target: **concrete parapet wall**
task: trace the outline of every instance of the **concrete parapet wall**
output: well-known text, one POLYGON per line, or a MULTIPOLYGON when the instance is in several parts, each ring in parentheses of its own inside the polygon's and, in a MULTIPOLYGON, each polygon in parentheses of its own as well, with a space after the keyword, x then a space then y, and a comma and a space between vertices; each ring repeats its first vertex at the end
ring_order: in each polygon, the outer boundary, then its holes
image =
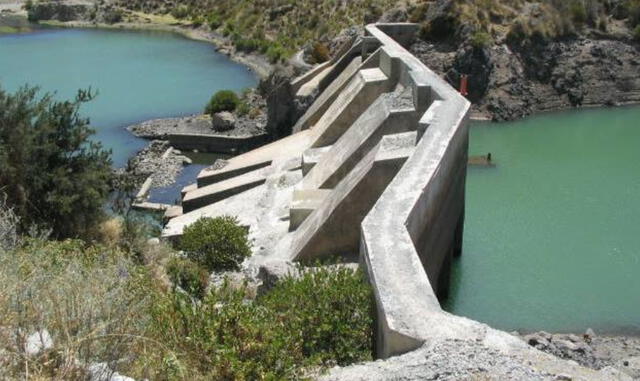
MULTIPOLYGON (((388 76, 413 89, 414 102, 418 109, 431 109, 431 118, 421 118, 419 128, 421 135, 415 151, 383 193, 362 223, 361 261, 365 266, 374 289, 378 320, 376 347, 377 356, 384 358, 416 349, 427 340, 431 332, 427 317, 442 314, 436 295, 445 266, 455 244, 453 238, 464 206, 464 179, 466 164, 468 131, 466 121, 470 104, 394 40, 375 26, 367 26, 367 33, 382 42, 381 68, 388 76)), ((398 30, 403 36, 410 28, 385 26, 385 30, 398 30)))

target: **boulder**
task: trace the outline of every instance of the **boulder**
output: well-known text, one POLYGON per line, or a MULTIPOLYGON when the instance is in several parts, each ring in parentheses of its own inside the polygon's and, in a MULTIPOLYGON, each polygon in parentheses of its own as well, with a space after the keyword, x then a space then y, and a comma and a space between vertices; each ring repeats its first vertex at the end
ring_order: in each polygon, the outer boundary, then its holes
POLYGON ((216 131, 221 132, 230 130, 234 128, 236 123, 236 118, 232 113, 224 111, 226 112, 221 112, 217 113, 212 116, 212 128, 216 131))
POLYGON ((36 356, 42 352, 47 350, 53 347, 53 340, 51 336, 47 330, 45 329, 33 333, 28 336, 25 341, 25 350, 26 354, 32 356, 36 356))

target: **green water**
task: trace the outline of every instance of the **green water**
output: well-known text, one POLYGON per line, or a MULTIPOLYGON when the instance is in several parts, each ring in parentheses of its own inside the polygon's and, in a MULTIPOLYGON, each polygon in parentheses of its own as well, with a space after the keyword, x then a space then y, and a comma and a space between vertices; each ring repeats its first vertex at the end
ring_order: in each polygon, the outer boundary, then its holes
POLYGON ((25 84, 36 85, 47 91, 57 91, 59 99, 67 99, 75 96, 77 89, 91 87, 99 92, 98 98, 83 107, 82 112, 91 118, 92 124, 98 131, 96 138, 113 151, 114 165, 121 166, 132 155, 146 144, 143 140, 135 138, 123 128, 128 125, 148 119, 181 115, 199 112, 214 92, 221 89, 239 90, 257 85, 257 77, 243 66, 229 60, 226 56, 216 53, 212 44, 193 41, 171 33, 81 29, 61 29, 49 28, 25 34, 0 35, 0 84, 5 90, 12 91, 25 84))
POLYGON ((492 154, 497 168, 470 168, 468 172, 465 234, 463 256, 454 262, 451 295, 444 307, 450 311, 508 330, 583 331, 589 327, 601 332, 640 332, 640 108, 620 108, 549 114, 505 124, 476 124, 471 127, 470 155, 492 154))

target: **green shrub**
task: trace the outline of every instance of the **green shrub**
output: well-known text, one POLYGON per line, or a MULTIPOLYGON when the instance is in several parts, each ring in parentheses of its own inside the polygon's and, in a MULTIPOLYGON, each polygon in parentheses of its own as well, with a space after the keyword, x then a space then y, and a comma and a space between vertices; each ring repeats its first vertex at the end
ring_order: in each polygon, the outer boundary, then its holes
POLYGON ((478 31, 473 34, 471 38, 471 43, 474 48, 480 49, 485 48, 491 45, 492 41, 493 41, 491 36, 486 32, 478 31))
POLYGON ((286 50, 280 45, 278 44, 273 44, 266 49, 266 54, 268 58, 271 63, 276 63, 286 58, 287 54, 286 50))
POLYGON ((188 7, 184 6, 177 6, 171 10, 171 14, 174 18, 179 19, 183 19, 189 16, 190 11, 188 7))
POLYGON ((89 237, 95 227, 104 218, 104 206, 109 194, 112 175, 110 153, 92 139, 93 131, 88 120, 79 114, 80 106, 94 98, 90 91, 80 91, 73 101, 56 101, 52 94, 39 95, 37 88, 22 87, 12 94, 7 93, 0 89, 0 188, 6 195, 6 203, 20 218, 19 230, 24 231, 34 225, 45 225, 53 229, 53 235, 57 238, 89 237))
POLYGON ((244 52, 252 52, 257 50, 260 48, 261 44, 260 40, 256 39, 248 39, 240 38, 236 40, 235 41, 235 45, 238 50, 244 52))
POLYGON ((239 225, 236 218, 228 216, 212 218, 202 218, 186 228, 181 240, 181 247, 189 258, 210 271, 216 271, 237 270, 244 259, 250 255, 251 251, 247 237, 248 233, 246 229, 239 225))
POLYGON ((304 270, 300 277, 287 277, 282 280, 268 293, 259 300, 260 304, 273 311, 286 325, 288 331, 295 332, 304 357, 313 359, 314 363, 324 364, 333 361, 340 365, 371 359, 373 312, 371 304, 372 298, 371 290, 361 271, 356 271, 343 267, 334 268, 321 267, 304 270))
POLYGON ((205 109, 205 113, 212 115, 224 111, 234 111, 238 105, 240 101, 236 93, 230 90, 220 90, 214 94, 207 105, 205 109))
POLYGON ((262 380, 301 379, 305 367, 344 365, 354 362, 372 360, 372 292, 361 272, 344 268, 336 269, 319 268, 304 271, 299 279, 291 277, 278 282, 272 291, 252 302, 244 299, 245 290, 233 288, 227 283, 210 291, 200 303, 195 303, 183 294, 173 293, 161 302, 154 305, 152 316, 153 325, 150 334, 157 341, 172 349, 172 353, 151 353, 139 360, 161 375, 153 379, 213 379, 262 380))
POLYGON ((640 41, 640 25, 639 25, 635 27, 633 34, 634 38, 638 41, 640 41))
POLYGON ((220 16, 215 13, 211 13, 208 18, 208 23, 211 30, 215 30, 217 29, 223 24, 221 19, 220 16))
POLYGON ((169 278, 175 286, 178 286, 191 295, 197 298, 203 298, 208 282, 208 272, 192 261, 184 258, 173 258, 166 264, 166 271, 169 278))
POLYGON ((244 116, 248 115, 251 111, 252 110, 250 104, 243 100, 239 103, 239 104, 236 110, 236 113, 240 116, 244 116))

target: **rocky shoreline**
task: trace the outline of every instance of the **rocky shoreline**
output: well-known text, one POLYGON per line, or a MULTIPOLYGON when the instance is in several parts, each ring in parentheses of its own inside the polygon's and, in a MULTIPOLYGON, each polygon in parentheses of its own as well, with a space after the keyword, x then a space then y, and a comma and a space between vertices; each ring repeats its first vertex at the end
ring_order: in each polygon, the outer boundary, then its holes
POLYGON ((164 187, 173 184, 185 165, 191 164, 191 159, 183 155, 181 151, 171 147, 169 142, 161 140, 152 140, 149 145, 132 157, 125 168, 116 170, 116 172, 125 172, 132 177, 136 187, 140 187, 148 178, 151 178, 151 188, 164 187))
POLYGON ((636 336, 615 335, 597 335, 592 329, 588 329, 584 334, 553 334, 542 331, 525 335, 515 334, 531 346, 561 358, 574 361, 584 366, 599 370, 609 367, 617 368, 635 379, 640 379, 640 337, 636 336))

